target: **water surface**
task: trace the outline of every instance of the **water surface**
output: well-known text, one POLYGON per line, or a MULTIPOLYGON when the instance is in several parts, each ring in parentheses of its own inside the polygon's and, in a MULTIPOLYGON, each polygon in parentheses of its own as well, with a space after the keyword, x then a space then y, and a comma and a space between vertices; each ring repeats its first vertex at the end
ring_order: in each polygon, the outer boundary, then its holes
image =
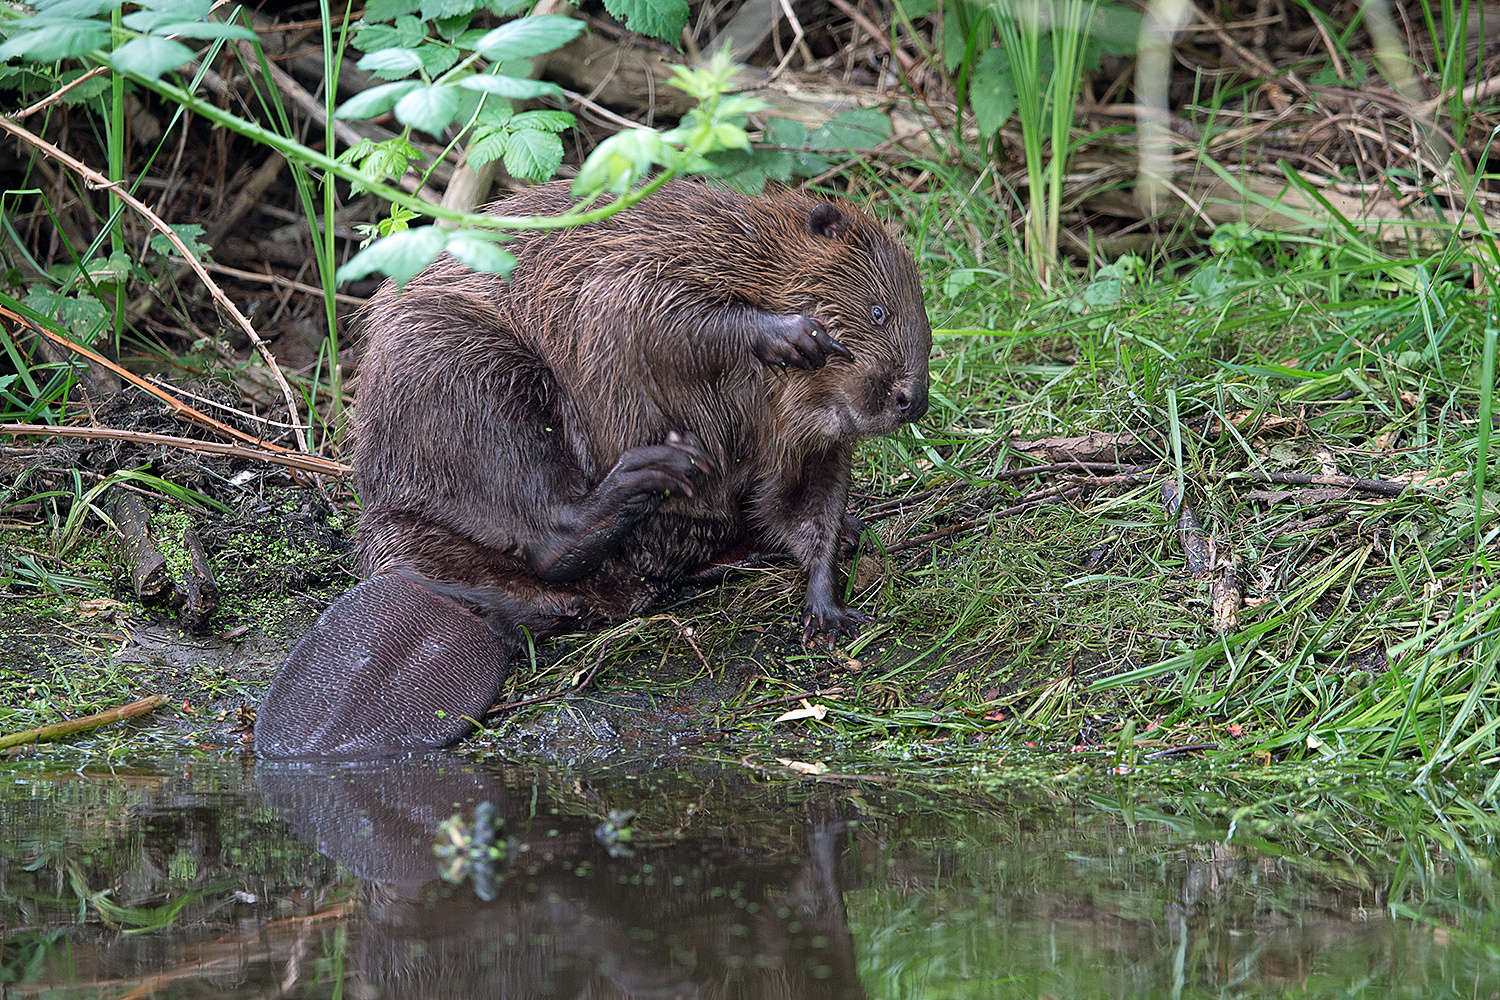
POLYGON ((268 765, 233 756, 154 761, 123 767, 54 759, 0 764, 0 997, 552 997, 644 998, 1497 996, 1493 815, 1452 789, 1416 795, 1403 780, 1320 773, 1305 780, 1196 766, 1118 780, 1044 762, 1013 772, 929 766, 862 774, 795 776, 769 758, 737 763, 674 759, 578 769, 498 764, 454 754, 344 766, 268 765), (474 832, 494 829, 496 848, 472 863, 474 832), (475 822, 477 804, 489 802, 499 823, 475 822))

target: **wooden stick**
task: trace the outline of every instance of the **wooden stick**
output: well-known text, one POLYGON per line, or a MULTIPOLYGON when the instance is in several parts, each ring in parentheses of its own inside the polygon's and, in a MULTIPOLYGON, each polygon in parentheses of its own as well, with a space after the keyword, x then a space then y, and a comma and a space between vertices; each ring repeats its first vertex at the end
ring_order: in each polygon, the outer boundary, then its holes
POLYGON ((0 750, 22 745, 49 741, 87 731, 152 711, 167 702, 167 695, 157 694, 131 703, 78 719, 70 720, 0 737, 0 750))
POLYGON ((1338 475, 1318 475, 1295 473, 1245 471, 1222 474, 1222 478, 1232 481, 1237 479, 1263 483, 1285 485, 1338 487, 1392 497, 1400 496, 1406 490, 1406 484, 1394 482, 1338 475))

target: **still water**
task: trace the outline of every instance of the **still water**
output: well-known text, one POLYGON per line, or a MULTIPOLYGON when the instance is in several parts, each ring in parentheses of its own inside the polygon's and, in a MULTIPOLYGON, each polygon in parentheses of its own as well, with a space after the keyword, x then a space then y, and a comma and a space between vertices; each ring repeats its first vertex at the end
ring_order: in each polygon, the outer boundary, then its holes
POLYGON ((1344 774, 1284 775, 1191 765, 1115 779, 1063 759, 1014 770, 911 764, 858 774, 797 775, 767 758, 711 761, 678 758, 581 769, 496 763, 455 754, 353 766, 264 765, 232 756, 102 765, 85 757, 0 763, 0 997, 446 997, 567 998, 1146 997, 1494 997, 1500 989, 1493 812, 1451 788, 1413 792, 1406 780, 1344 774))

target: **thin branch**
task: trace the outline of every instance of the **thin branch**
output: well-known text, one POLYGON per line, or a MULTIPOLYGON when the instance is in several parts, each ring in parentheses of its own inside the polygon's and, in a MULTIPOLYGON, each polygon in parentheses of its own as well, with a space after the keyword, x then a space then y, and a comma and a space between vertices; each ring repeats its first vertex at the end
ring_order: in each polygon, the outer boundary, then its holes
MULTIPOLYGON (((62 163, 85 179, 91 188, 109 190, 144 217, 170 241, 197 275, 218 305, 244 330, 267 364, 286 401, 290 422, 301 431, 309 426, 299 424, 295 396, 268 347, 248 320, 209 275, 207 271, 172 228, 152 210, 123 187, 54 145, 27 130, 8 117, 0 114, 0 128, 62 163)), ((300 435, 293 435, 304 451, 308 449, 300 435)))
POLYGON ((271 451, 260 448, 197 440, 188 438, 112 428, 16 424, 0 424, 0 435, 16 436, 67 437, 129 441, 142 444, 177 448, 188 451, 243 459, 277 465, 314 474, 345 478, 352 474, 352 467, 319 456, 285 450, 271 451))
POLYGON ((1 306, 0 316, 8 318, 24 328, 32 330, 67 350, 103 366, 122 378, 165 402, 177 417, 183 418, 260 449, 278 452, 288 452, 292 450, 263 440, 224 423, 180 401, 170 394, 102 356, 51 331, 1 306))

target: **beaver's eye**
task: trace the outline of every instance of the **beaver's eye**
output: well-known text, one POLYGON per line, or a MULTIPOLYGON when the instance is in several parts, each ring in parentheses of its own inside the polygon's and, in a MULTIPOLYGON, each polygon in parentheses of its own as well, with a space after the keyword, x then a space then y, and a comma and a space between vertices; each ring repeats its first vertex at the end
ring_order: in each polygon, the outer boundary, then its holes
POLYGON ((872 307, 871 313, 871 317, 874 323, 879 326, 883 326, 886 322, 888 317, 885 309, 881 306, 877 304, 872 307))

